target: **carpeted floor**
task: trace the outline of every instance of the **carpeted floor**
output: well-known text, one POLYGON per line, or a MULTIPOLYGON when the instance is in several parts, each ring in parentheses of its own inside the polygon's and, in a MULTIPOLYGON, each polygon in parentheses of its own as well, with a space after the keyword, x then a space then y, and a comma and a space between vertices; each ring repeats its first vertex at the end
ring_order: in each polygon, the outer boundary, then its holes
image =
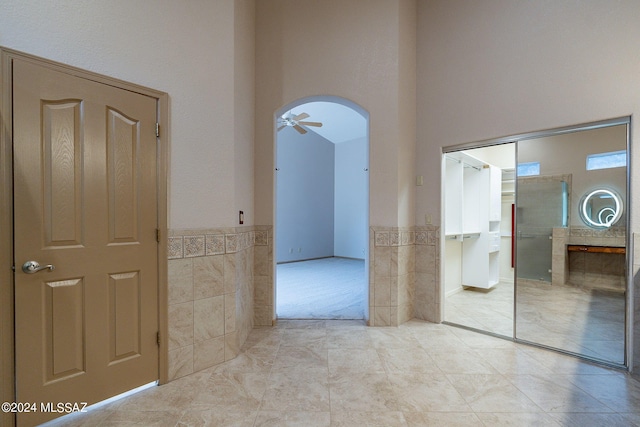
POLYGON ((276 311, 278 318, 293 319, 364 319, 364 303, 366 299, 366 281, 364 260, 358 260, 334 257, 314 260, 280 264, 277 265, 276 311))

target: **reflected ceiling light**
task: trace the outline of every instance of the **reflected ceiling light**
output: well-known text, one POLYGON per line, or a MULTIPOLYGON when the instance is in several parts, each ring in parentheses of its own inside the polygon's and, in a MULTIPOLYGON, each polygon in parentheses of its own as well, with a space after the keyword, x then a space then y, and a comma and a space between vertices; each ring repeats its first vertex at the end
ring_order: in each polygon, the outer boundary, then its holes
POLYGON ((585 195, 582 199, 580 207, 580 213, 583 220, 587 225, 596 228, 609 228, 619 219, 622 214, 622 202, 620 197, 612 191, 604 189, 596 189, 585 195), (612 199, 614 206, 604 206, 596 212, 593 212, 593 200, 602 199, 612 199))

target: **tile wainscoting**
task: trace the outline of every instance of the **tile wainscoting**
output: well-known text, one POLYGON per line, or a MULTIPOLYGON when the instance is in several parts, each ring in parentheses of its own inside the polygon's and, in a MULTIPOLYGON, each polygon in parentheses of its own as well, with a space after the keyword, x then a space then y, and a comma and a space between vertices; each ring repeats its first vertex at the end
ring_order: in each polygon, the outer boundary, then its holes
POLYGON ((272 281, 272 227, 247 227, 188 230, 170 230, 168 241, 168 282, 169 306, 168 311, 169 333, 169 379, 173 380, 234 358, 254 325, 272 325, 273 295, 263 292, 272 281))
POLYGON ((416 226, 416 285, 414 303, 414 317, 423 320, 438 323, 442 322, 441 295, 440 260, 441 255, 440 226, 416 226))
POLYGON ((371 226, 369 244, 370 249, 369 278, 370 287, 369 294, 369 326, 398 326, 413 318, 436 322, 440 322, 439 281, 439 250, 440 228, 435 226, 401 227, 389 227, 371 226))
MULTIPOLYGON (((235 358, 253 326, 272 326, 274 322, 273 226, 249 226, 247 227, 189 230, 171 230, 169 234, 168 278, 169 310, 169 379, 173 380, 235 358)), ((435 226, 405 227, 375 227, 370 227, 369 326, 397 326, 415 318, 435 322, 440 322, 439 279, 439 252, 440 228, 435 226)))

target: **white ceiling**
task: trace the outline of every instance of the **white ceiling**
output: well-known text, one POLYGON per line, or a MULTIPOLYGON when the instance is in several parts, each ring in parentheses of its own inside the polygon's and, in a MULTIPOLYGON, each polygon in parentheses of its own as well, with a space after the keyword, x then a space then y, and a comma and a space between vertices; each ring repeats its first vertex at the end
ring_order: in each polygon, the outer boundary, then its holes
POLYGON ((324 125, 321 127, 304 127, 308 130, 316 133, 328 140, 336 144, 367 136, 367 122, 365 118, 355 110, 338 103, 321 101, 314 101, 294 107, 290 110, 293 115, 296 115, 305 112, 311 116, 301 121, 320 122, 324 125))

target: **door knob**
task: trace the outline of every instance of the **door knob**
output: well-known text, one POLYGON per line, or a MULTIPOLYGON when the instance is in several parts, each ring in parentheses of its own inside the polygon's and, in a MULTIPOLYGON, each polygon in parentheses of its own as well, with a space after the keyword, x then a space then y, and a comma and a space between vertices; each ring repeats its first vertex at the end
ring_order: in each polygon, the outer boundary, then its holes
POLYGON ((32 274, 45 269, 49 269, 51 271, 55 269, 55 267, 54 266, 50 264, 42 266, 36 261, 28 261, 23 264, 22 269, 23 272, 28 274, 32 274))

